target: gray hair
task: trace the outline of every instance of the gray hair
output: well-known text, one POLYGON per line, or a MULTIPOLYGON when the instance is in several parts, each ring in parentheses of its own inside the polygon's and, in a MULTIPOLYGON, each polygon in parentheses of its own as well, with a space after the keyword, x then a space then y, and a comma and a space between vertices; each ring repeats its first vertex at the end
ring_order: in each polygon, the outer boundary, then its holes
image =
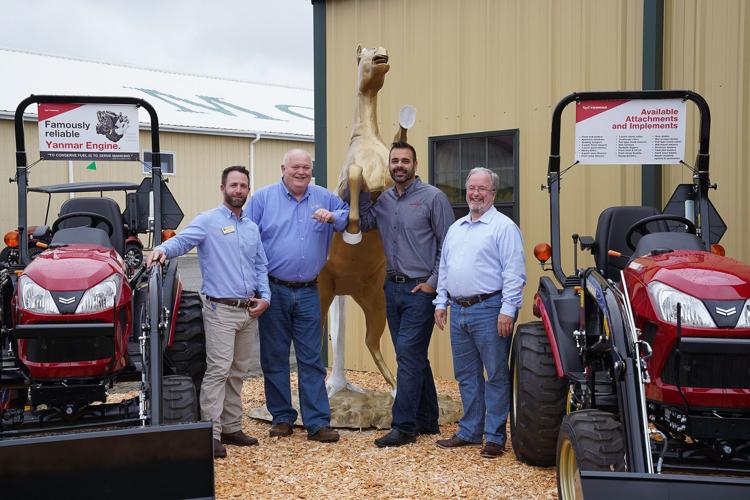
POLYGON ((500 187, 500 179, 497 173, 487 168, 483 167, 475 167, 469 171, 466 180, 465 187, 468 187, 468 182, 470 177, 474 174, 483 172, 489 174, 491 178, 492 183, 492 187, 494 191, 498 191, 500 187))

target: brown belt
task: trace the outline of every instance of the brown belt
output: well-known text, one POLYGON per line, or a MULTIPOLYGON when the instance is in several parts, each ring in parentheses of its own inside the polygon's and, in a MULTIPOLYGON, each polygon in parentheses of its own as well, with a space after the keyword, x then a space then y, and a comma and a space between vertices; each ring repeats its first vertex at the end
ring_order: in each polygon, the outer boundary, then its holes
POLYGON ((469 307, 476 304, 486 300, 499 294, 503 291, 501 289, 496 291, 482 294, 466 297, 451 297, 451 301, 460 305, 464 307, 469 307))
POLYGON ((217 298, 209 296, 205 296, 207 300, 218 303, 239 308, 247 309, 252 307, 255 305, 256 299, 254 298, 245 299, 223 298, 217 298))

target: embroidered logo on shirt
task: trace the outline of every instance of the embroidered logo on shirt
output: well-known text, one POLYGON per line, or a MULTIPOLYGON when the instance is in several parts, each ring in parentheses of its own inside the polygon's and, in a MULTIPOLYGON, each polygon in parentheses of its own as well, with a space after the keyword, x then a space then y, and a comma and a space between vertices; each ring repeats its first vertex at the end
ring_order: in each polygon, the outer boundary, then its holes
POLYGON ((226 226, 222 228, 222 231, 224 235, 229 234, 235 232, 235 227, 230 225, 231 226, 226 226))
POLYGON ((420 202, 413 202, 408 204, 408 206, 412 208, 418 208, 422 207, 423 204, 420 202))

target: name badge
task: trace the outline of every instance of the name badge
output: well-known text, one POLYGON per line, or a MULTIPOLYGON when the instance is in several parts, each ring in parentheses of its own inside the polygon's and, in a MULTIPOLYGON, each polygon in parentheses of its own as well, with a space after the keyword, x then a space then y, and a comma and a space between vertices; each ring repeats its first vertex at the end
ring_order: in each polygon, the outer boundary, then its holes
POLYGON ((235 232, 235 227, 230 225, 231 226, 226 226, 222 228, 222 231, 224 235, 229 234, 235 232))

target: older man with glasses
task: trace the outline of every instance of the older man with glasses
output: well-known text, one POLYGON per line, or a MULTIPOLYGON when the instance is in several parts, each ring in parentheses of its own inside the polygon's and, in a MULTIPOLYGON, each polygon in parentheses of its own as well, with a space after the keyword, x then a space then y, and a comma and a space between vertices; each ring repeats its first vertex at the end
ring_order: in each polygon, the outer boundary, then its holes
POLYGON ((479 167, 469 171, 466 182, 466 199, 471 212, 459 219, 449 228, 441 254, 434 319, 440 330, 446 325, 447 305, 451 304, 450 330, 454 370, 463 403, 464 415, 459 422, 458 432, 448 439, 437 440, 437 446, 447 449, 482 444, 481 457, 494 458, 503 455, 506 439, 506 424, 509 407, 511 385, 508 362, 513 326, 522 302, 522 291, 526 279, 523 246, 520 230, 513 221, 495 209, 494 202, 499 183, 498 175, 488 169, 479 167))

